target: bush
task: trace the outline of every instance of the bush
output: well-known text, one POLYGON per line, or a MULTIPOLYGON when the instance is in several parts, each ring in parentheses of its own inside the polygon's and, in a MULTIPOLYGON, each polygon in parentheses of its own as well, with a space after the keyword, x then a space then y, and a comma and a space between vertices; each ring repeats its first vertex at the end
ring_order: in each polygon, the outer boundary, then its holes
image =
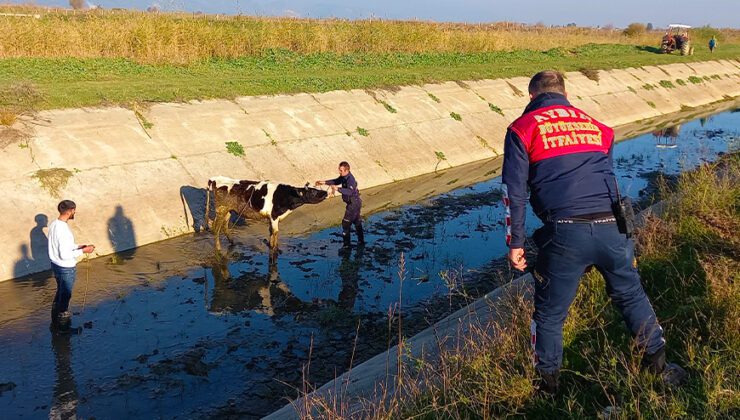
POLYGON ((628 27, 623 31, 623 35, 630 37, 638 36, 646 32, 646 27, 644 24, 640 23, 632 23, 628 25, 628 27))

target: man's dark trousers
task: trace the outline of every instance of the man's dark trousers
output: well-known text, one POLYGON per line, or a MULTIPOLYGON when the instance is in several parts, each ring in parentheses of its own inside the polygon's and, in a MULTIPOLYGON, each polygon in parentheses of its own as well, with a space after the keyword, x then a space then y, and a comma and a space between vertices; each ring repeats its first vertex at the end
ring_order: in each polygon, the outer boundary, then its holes
POLYGON ((345 213, 342 221, 343 235, 343 242, 344 246, 350 246, 351 242, 350 238, 351 232, 351 226, 354 225, 357 237, 358 244, 364 244, 364 233, 362 223, 361 214, 362 200, 358 197, 351 197, 347 203, 345 213))
POLYGON ((654 311, 642 287, 634 258, 634 242, 618 231, 616 223, 579 222, 575 223, 547 223, 535 233, 535 243, 539 249, 535 271, 535 311, 533 317, 533 327, 536 331, 535 344, 536 366, 541 372, 551 373, 559 369, 562 361, 563 325, 570 306, 574 299, 581 277, 588 266, 594 265, 605 278, 607 291, 613 302, 622 315, 628 327, 637 340, 638 346, 648 354, 653 354, 664 346, 663 332, 658 322, 654 311))

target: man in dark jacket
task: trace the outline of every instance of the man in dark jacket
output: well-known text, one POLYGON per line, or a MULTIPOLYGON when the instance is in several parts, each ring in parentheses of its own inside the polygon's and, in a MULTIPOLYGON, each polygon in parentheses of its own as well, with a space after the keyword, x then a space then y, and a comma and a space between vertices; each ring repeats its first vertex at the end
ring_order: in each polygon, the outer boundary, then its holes
POLYGON ((316 186, 323 185, 331 186, 333 194, 337 190, 342 194, 342 198, 346 205, 346 210, 342 221, 343 235, 343 246, 347 247, 351 246, 351 241, 350 237, 351 231, 351 226, 354 225, 357 237, 357 245, 364 245, 364 233, 362 224, 361 213, 362 202, 360 196, 357 182, 350 170, 349 162, 343 161, 338 166, 339 177, 335 179, 314 182, 316 186))
POLYGON ((570 306, 576 294, 580 279, 587 267, 595 266, 606 280, 607 290, 613 302, 621 313, 644 355, 644 366, 654 372, 662 374, 667 383, 678 385, 686 374, 679 366, 665 363, 665 340, 654 311, 642 287, 636 265, 633 241, 619 231, 611 203, 617 202, 616 179, 612 168, 613 130, 568 103, 563 75, 555 71, 543 71, 532 77, 529 86, 530 102, 520 117, 509 126, 506 137, 502 178, 505 204, 507 208, 507 243, 510 249, 508 257, 514 269, 523 270, 527 267, 524 248, 527 189, 534 213, 545 223, 533 236, 538 252, 534 273, 535 281, 534 313, 531 327, 536 369, 541 378, 540 390, 556 394, 562 358, 562 329, 570 306))

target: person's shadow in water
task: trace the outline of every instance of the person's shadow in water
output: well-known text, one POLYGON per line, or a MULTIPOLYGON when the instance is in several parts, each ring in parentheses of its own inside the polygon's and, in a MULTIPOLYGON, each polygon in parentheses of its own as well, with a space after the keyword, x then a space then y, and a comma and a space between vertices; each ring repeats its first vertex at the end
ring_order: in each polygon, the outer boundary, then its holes
POLYGON ((54 387, 52 404, 50 409, 49 418, 60 419, 72 419, 76 418, 78 402, 78 392, 72 368, 71 339, 72 334, 51 334, 51 340, 52 350, 54 354, 55 360, 56 381, 54 387))
POLYGON ((354 308, 359 289, 360 271, 364 258, 364 246, 359 246, 354 248, 355 254, 355 258, 351 259, 352 249, 346 248, 340 248, 339 253, 341 260, 338 270, 342 283, 342 287, 339 293, 337 302, 339 307, 351 312, 354 308))
POLYGON ((33 270, 34 264, 33 260, 29 254, 29 248, 27 244, 22 244, 19 248, 21 255, 21 259, 17 261, 14 266, 13 274, 14 278, 18 278, 23 276, 29 273, 33 270))
POLYGON ((137 245, 134 228, 131 219, 125 216, 122 206, 118 205, 115 209, 115 213, 107 222, 108 237, 114 252, 119 255, 127 259, 132 257, 136 250, 137 245))

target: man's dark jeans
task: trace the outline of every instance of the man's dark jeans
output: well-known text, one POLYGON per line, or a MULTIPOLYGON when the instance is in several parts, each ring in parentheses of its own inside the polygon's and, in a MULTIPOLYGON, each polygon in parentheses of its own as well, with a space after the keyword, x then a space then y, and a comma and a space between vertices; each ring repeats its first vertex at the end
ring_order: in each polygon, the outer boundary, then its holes
POLYGON ((56 321, 56 314, 68 311, 76 275, 76 267, 61 267, 53 263, 51 263, 52 269, 57 285, 57 290, 53 301, 52 312, 52 321, 56 321))
POLYGON ((535 351, 537 369, 543 372, 554 372, 560 368, 562 360, 563 325, 570 307, 575 297, 581 277, 588 266, 594 265, 605 278, 607 291, 614 304, 621 313, 628 327, 637 340, 638 346, 648 354, 654 353, 664 347, 663 331, 658 322, 654 311, 643 289, 634 258, 634 242, 619 232, 616 223, 588 223, 547 223, 535 233, 534 240, 539 249, 535 271, 535 309, 532 326, 535 351))

